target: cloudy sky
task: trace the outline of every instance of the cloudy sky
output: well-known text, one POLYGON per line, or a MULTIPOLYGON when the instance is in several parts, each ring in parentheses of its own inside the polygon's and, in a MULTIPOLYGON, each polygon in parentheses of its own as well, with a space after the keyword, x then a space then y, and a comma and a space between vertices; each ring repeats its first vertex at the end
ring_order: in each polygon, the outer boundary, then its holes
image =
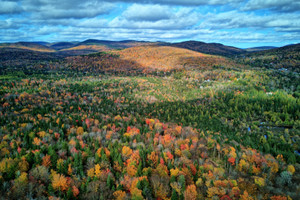
POLYGON ((0 0, 0 42, 35 41, 46 41, 50 42, 61 41, 81 41, 87 39, 122 40, 132 39, 136 40, 177 42, 188 40, 194 40, 208 42, 217 42, 238 47, 269 46, 280 46, 300 42, 300 0, 215 0, 142 0, 138 1, 128 0, 6 0, 0 0))

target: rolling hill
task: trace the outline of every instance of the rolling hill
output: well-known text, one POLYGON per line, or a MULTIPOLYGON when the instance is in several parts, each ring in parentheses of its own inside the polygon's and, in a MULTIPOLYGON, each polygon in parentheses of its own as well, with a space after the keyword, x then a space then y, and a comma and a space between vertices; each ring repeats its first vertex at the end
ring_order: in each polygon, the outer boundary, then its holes
POLYGON ((196 41, 185 41, 187 42, 173 43, 166 43, 163 45, 169 46, 183 48, 195 51, 202 53, 215 55, 228 56, 232 56, 241 54, 246 52, 245 50, 230 46, 226 46, 222 44, 216 43, 207 43, 196 41))
POLYGON ((278 68, 284 68, 289 69, 295 71, 299 71, 300 69, 300 43, 298 44, 288 45, 286 46, 274 49, 256 52, 251 52, 244 54, 239 57, 240 62, 256 67, 278 68))
POLYGON ((40 61, 42 60, 47 61, 54 60, 59 58, 63 58, 63 56, 56 53, 50 52, 42 52, 25 49, 15 48, 5 47, 7 48, 0 48, 0 61, 8 61, 15 62, 19 60, 22 61, 26 60, 33 61, 40 61))
POLYGON ((151 70, 158 70, 167 71, 185 68, 190 67, 199 69, 204 67, 205 68, 215 66, 232 66, 234 63, 230 60, 226 58, 218 56, 209 55, 181 48, 166 46, 141 46, 139 47, 135 47, 129 48, 119 51, 115 51, 115 53, 120 55, 120 58, 134 61, 145 68, 151 70))
POLYGON ((156 71, 169 72, 176 70, 205 70, 212 69, 216 67, 227 68, 240 67, 235 62, 227 58, 219 56, 205 54, 181 48, 166 46, 151 46, 140 46, 128 48, 121 50, 111 50, 108 52, 98 52, 91 54, 74 56, 76 53, 81 52, 81 54, 88 53, 87 51, 81 49, 65 51, 47 52, 42 52, 16 48, 0 48, 0 54, 1 58, 0 62, 0 66, 7 67, 27 67, 30 65, 32 69, 41 69, 41 65, 44 70, 58 70, 79 71, 85 73, 121 73, 131 74, 144 73, 151 73, 156 71))
MULTIPOLYGON (((237 62, 243 65, 248 65, 256 67, 264 67, 287 68, 298 69, 300 65, 300 44, 290 45, 284 47, 271 49, 272 47, 259 47, 246 50, 215 43, 207 43, 195 41, 189 41, 177 43, 152 42, 128 40, 120 41, 98 40, 90 39, 82 42, 58 42, 54 43, 40 42, 28 42, 4 43, 0 44, 0 49, 7 48, 9 49, 4 51, 10 59, 12 55, 16 55, 16 62, 20 64, 22 59, 27 60, 31 60, 30 56, 24 56, 33 54, 32 52, 24 51, 20 51, 12 52, 18 49, 35 51, 36 52, 52 53, 51 57, 62 57, 82 55, 86 55, 92 53, 113 51, 114 54, 119 54, 121 59, 130 60, 137 63, 147 69, 158 70, 180 69, 184 67, 189 67, 196 68, 218 66, 218 67, 231 66, 236 66, 237 62), (236 61, 230 60, 234 57, 236 61), (270 50, 261 50, 263 49, 268 49, 270 50), (21 54, 23 57, 19 58, 21 54)), ((45 55, 39 56, 44 60, 45 55)), ((37 60, 37 56, 32 57, 37 60)))
POLYGON ((115 49, 123 49, 138 46, 149 45, 158 44, 156 43, 140 41, 128 40, 122 41, 118 41, 100 40, 91 39, 80 42, 68 48, 59 49, 64 51, 75 50, 87 50, 91 51, 92 50, 96 52, 103 51, 105 51, 115 49))
POLYGON ((10 48, 14 48, 25 49, 34 51, 47 52, 55 52, 55 50, 51 48, 41 44, 34 42, 18 42, 16 43, 4 43, 0 44, 0 48, 8 47, 10 48))
POLYGON ((101 40, 90 39, 80 42, 57 42, 53 43, 41 42, 26 42, 8 43, 4 43, 0 44, 0 47, 6 47, 26 49, 35 51, 46 52, 62 52, 63 54, 74 55, 93 53, 102 51, 115 50, 115 49, 120 50, 129 48, 133 47, 144 46, 168 46, 182 48, 191 50, 196 51, 202 53, 214 55, 229 56, 238 55, 242 53, 246 53, 246 51, 238 48, 227 46, 221 44, 213 43, 207 43, 195 41, 189 41, 178 43, 155 42, 139 41, 131 40, 117 41, 101 40))
POLYGON ((46 52, 36 51, 20 48, 13 48, 7 47, 3 48, 0 48, 0 75, 9 71, 13 74, 15 74, 19 72, 23 72, 26 74, 38 73, 39 72, 44 71, 44 72, 49 70, 49 64, 52 63, 56 63, 57 65, 62 61, 63 61, 64 56, 62 54, 58 54, 54 52, 46 52))
POLYGON ((4 47, 24 49, 43 52, 58 52, 64 54, 73 55, 86 54, 115 49, 123 49, 137 46, 150 45, 158 44, 159 43, 140 41, 128 40, 120 41, 98 40, 90 39, 82 42, 57 42, 53 43, 41 42, 26 42, 8 43, 4 43, 0 44, 0 48, 4 48, 4 47))
POLYGON ((72 51, 76 50, 74 51, 81 50, 90 51, 91 53, 95 52, 106 51, 110 50, 110 48, 104 45, 100 45, 92 44, 94 45, 90 44, 91 45, 80 44, 82 45, 73 46, 69 48, 59 50, 62 51, 72 51))
POLYGON ((71 42, 56 42, 58 43, 53 43, 50 45, 48 46, 51 48, 57 50, 65 49, 74 47, 74 45, 78 44, 74 42, 75 43, 71 42))

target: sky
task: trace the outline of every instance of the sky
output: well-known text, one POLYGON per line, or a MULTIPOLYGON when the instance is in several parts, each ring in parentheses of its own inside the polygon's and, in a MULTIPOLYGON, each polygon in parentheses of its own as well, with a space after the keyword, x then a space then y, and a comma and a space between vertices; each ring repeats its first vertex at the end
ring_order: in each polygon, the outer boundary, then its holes
POLYGON ((0 0, 0 42, 37 41, 55 42, 62 41, 82 41, 87 39, 116 40, 132 40, 178 42, 192 40, 207 42, 215 42, 242 48, 261 46, 282 46, 300 42, 300 0, 226 0, 142 0, 138 1, 128 0, 4 0, 0 0))

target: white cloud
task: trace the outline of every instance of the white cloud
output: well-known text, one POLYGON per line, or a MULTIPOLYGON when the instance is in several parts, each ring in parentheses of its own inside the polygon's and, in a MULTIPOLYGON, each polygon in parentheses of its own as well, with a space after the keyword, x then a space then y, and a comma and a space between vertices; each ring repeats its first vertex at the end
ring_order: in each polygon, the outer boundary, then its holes
POLYGON ((145 0, 138 1, 130 0, 92 0, 88 1, 76 0, 0 0, 0 28, 1 42, 5 41, 36 40, 58 41, 65 40, 83 40, 91 38, 113 40, 125 40, 129 39, 157 41, 158 40, 167 41, 200 40, 208 42, 234 43, 247 42, 265 42, 300 41, 300 13, 299 0, 283 0, 279 1, 263 0, 249 0, 245 2, 241 0, 232 0, 228 1, 220 0, 145 0), (267 14, 261 15, 261 11, 256 10, 263 10, 267 14), (206 14, 207 9, 211 12, 206 14))
POLYGON ((68 0, 61 1, 59 0, 47 0, 49 1, 41 0, 24 0, 23 5, 24 10, 33 15, 33 18, 44 19, 62 19, 75 18, 73 19, 88 18, 95 17, 100 15, 107 14, 116 6, 111 3, 94 0, 90 1, 68 0))
POLYGON ((207 20, 200 24, 201 28, 205 27, 209 27, 213 29, 225 29, 246 28, 255 28, 259 29, 274 28, 300 28, 300 14, 295 13, 287 14, 281 14, 265 15, 261 16, 253 13, 240 12, 236 11, 223 12, 225 13, 214 14, 208 13, 205 17, 207 20))
POLYGON ((149 5, 136 4, 134 4, 128 8, 123 14, 123 16, 127 19, 135 21, 156 21, 168 19, 172 16, 172 13, 170 12, 171 8, 167 6, 156 5, 152 5, 148 4, 149 5))
MULTIPOLYGON (((109 27, 119 28, 138 29, 159 29, 163 30, 176 29, 184 29, 189 28, 195 25, 199 22, 200 15, 195 12, 190 8, 181 8, 178 10, 173 9, 163 6, 154 6, 159 8, 159 12, 158 16, 160 17, 151 18, 150 14, 151 12, 151 5, 138 5, 134 4, 126 10, 119 16, 114 19, 109 23, 109 27), (129 15, 130 12, 137 8, 145 12, 135 12, 135 14, 129 15), (163 16, 163 12, 167 12, 167 15, 163 16)), ((155 11, 152 12, 155 13, 155 11)))
POLYGON ((292 11, 300 11, 300 1, 298 0, 249 0, 245 6, 242 8, 245 10, 252 10, 267 9, 272 10, 285 12, 292 11))
MULTIPOLYGON (((299 35, 300 31, 300 27, 288 27, 286 28, 276 28, 274 29, 278 32, 297 32, 299 36, 300 34, 299 35)), ((300 36, 298 39, 299 41, 300 36)))
POLYGON ((18 4, 17 2, 9 1, 0 1, 0 14, 14 14, 19 13, 23 10, 22 9, 18 4))
POLYGON ((107 27, 107 22, 109 22, 105 19, 93 18, 89 19, 81 20, 78 22, 77 21, 75 25, 73 22, 73 26, 83 27, 92 28, 102 28, 107 27))
POLYGON ((0 28, 3 29, 17 29, 21 27, 23 26, 21 25, 27 21, 24 19, 20 19, 8 18, 4 20, 1 20, 0 23, 0 28))
MULTIPOLYGON (((193 6, 210 5, 225 5, 238 3, 244 1, 242 0, 226 0, 228 1, 220 0, 141 0, 137 3, 144 4, 153 4, 168 5, 172 5, 189 6, 193 6)), ((135 0, 107 0, 105 1, 114 2, 119 2, 136 3, 137 1, 135 0)))

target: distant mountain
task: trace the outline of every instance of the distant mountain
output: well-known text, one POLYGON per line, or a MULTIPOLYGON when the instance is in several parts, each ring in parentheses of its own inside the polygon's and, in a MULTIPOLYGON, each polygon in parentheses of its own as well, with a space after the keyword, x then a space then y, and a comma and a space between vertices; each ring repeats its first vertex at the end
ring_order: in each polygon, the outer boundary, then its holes
POLYGON ((158 44, 153 42, 140 41, 130 40, 118 41, 100 40, 92 39, 88 39, 75 45, 75 47, 78 46, 84 46, 88 48, 90 48, 87 46, 92 46, 96 47, 97 46, 103 46, 103 48, 110 49, 123 49, 138 46, 154 44, 158 44))
POLYGON ((31 43, 34 43, 46 46, 49 44, 50 44, 50 43, 42 41, 35 41, 31 43))
MULTIPOLYGON (((104 40, 89 39, 79 43, 78 45, 109 45, 107 46, 112 45, 112 46, 114 45, 118 45, 130 43, 136 43, 139 41, 131 40, 116 41, 104 40)), ((148 42, 144 42, 142 43, 146 43, 148 42)))
POLYGON ((25 49, 34 51, 47 52, 55 52, 55 50, 51 48, 41 44, 34 42, 19 42, 15 43, 4 43, 0 44, 0 48, 6 47, 13 48, 25 49))
POLYGON ((70 48, 75 46, 77 43, 73 42, 56 42, 58 43, 54 43, 48 46, 51 47, 53 49, 58 50, 70 48))
POLYGON ((173 43, 166 43, 163 45, 188 49, 191 50, 207 54, 217 55, 224 56, 232 56, 244 53, 246 52, 245 50, 230 46, 226 46, 222 44, 216 43, 207 43, 196 41, 185 41, 187 42, 173 43))
POLYGON ((245 50, 248 52, 254 52, 268 50, 277 48, 279 47, 269 46, 263 46, 259 47, 255 47, 247 48, 245 50))
POLYGON ((106 51, 116 49, 123 49, 132 47, 152 44, 156 44, 156 43, 141 41, 128 40, 120 41, 99 40, 94 39, 90 39, 80 42, 60 42, 49 45, 49 47, 57 51, 70 54, 75 53, 75 55, 78 55, 78 53, 83 52, 85 53, 83 54, 90 53, 104 51, 106 51))
POLYGON ((79 42, 78 45, 98 45, 96 44, 100 45, 104 45, 113 44, 117 42, 115 41, 103 40, 89 39, 82 42, 79 42))
POLYGON ((241 49, 216 43, 207 43, 195 41, 189 41, 177 43, 157 42, 141 41, 129 40, 117 41, 103 40, 89 39, 81 42, 58 42, 54 43, 40 42, 26 42, 8 43, 4 43, 0 44, 0 48, 3 47, 18 48, 31 50, 35 51, 46 52, 59 52, 63 54, 73 55, 77 55, 90 53, 97 52, 119 49, 119 50, 128 48, 132 47, 143 46, 169 46, 187 49, 207 54, 226 56, 232 56, 247 52, 241 49))
MULTIPOLYGON (((139 41, 131 40, 115 41, 105 40, 90 39, 80 42, 58 42, 52 43, 36 41, 38 42, 28 42, 6 43, 0 43, 0 48, 4 47, 26 49, 35 51, 46 52, 55 52, 66 55, 77 55, 98 52, 114 50, 120 50, 129 48, 133 47, 144 46, 168 46, 186 49, 202 53, 230 57, 241 55, 248 55, 253 52, 254 53, 263 52, 266 50, 277 50, 282 51, 281 48, 277 48, 272 46, 266 46, 243 49, 238 48, 217 43, 208 43, 197 41, 188 41, 176 43, 160 42, 139 41)), ((289 45, 285 48, 289 49, 287 50, 288 52, 293 45, 289 45)))

